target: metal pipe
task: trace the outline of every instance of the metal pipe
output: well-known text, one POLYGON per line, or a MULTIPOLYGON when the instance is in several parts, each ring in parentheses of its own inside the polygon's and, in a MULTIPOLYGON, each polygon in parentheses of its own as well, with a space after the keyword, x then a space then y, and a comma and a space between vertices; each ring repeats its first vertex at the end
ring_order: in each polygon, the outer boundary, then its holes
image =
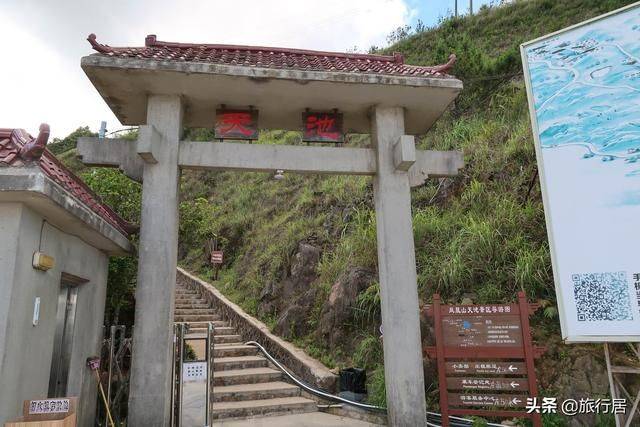
MULTIPOLYGON (((334 401, 340 402, 363 409, 376 412, 381 412, 386 413, 387 408, 374 405, 370 405, 352 401, 314 388, 301 381, 294 376, 276 360, 274 359, 262 345, 254 341, 249 341, 244 344, 257 347, 263 353, 265 357, 292 381, 297 385, 309 393, 334 401)), ((473 421, 467 419, 454 416, 449 416, 452 427, 468 427, 473 425, 473 421)), ((441 414, 433 412, 427 412, 427 416, 429 416, 441 419, 441 414)), ((435 427, 441 427, 441 424, 437 423, 435 424, 427 420, 427 425, 435 427)), ((502 427, 502 424, 490 423, 485 424, 491 427, 502 427)))
POLYGON ((207 365, 206 395, 205 408, 205 427, 211 426, 211 418, 213 395, 213 386, 214 360, 215 326, 213 322, 208 322, 207 328, 206 347, 205 349, 207 365))
POLYGON ((170 426, 175 427, 175 419, 176 389, 176 367, 177 359, 176 355, 177 347, 177 324, 174 323, 173 331, 172 354, 172 358, 171 391, 172 389, 170 401, 171 403, 170 415, 171 413, 170 426))
POLYGON ((178 347, 178 390, 177 394, 178 402, 177 408, 178 408, 176 427, 181 427, 182 423, 183 405, 183 371, 184 349, 185 323, 180 323, 178 327, 179 334, 177 343, 178 347))
MULTIPOLYGON (((107 407, 110 407, 111 399, 111 391, 112 371, 114 351, 115 339, 115 334, 116 332, 115 325, 111 325, 109 329, 110 336, 109 341, 109 348, 108 365, 107 372, 108 370, 107 393, 107 407)), ((108 419, 105 419, 104 427, 108 427, 108 419)))

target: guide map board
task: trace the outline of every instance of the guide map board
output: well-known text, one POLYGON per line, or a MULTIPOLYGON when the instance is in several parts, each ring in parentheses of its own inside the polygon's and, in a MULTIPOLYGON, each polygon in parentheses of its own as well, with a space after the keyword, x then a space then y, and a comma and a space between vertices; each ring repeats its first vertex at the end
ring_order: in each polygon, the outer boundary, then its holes
POLYGON ((540 414, 524 412, 527 399, 538 396, 534 359, 540 357, 545 352, 545 347, 535 346, 532 341, 529 317, 539 308, 538 304, 528 303, 524 292, 518 292, 518 304, 450 305, 445 305, 438 294, 434 294, 433 304, 426 306, 426 314, 433 319, 436 345, 426 348, 427 356, 437 360, 442 426, 449 427, 449 415, 459 416, 469 415, 499 417, 529 417, 535 427, 542 427, 540 414))
POLYGON ((563 338, 568 342, 640 341, 640 42, 640 2, 522 45, 521 51, 546 219, 563 338))

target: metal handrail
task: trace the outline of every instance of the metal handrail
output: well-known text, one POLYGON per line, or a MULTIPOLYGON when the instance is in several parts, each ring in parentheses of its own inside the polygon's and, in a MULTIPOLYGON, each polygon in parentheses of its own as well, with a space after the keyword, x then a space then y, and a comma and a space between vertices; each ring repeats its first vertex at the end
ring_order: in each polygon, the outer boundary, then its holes
MULTIPOLYGON (((257 347, 272 364, 274 365, 292 381, 309 393, 322 397, 329 400, 343 403, 363 409, 376 412, 383 413, 387 413, 387 408, 379 406, 366 404, 349 400, 314 388, 295 377, 275 359, 274 359, 262 345, 254 341, 249 341, 244 344, 257 347)), ((467 419, 453 416, 449 416, 451 427, 468 427, 472 425, 474 421, 467 419)), ((427 418, 430 416, 441 419, 441 414, 427 411, 427 418)), ((427 419, 426 424, 432 427, 441 427, 441 424, 431 422, 427 419)), ((502 424, 490 423, 486 423, 487 426, 494 427, 502 427, 502 424)))
POLYGON ((291 380, 297 385, 311 393, 325 398, 329 400, 341 402, 364 409, 374 411, 386 413, 386 408, 383 407, 355 402, 314 388, 301 381, 295 377, 277 361, 272 357, 262 345, 254 341, 245 342, 245 345, 251 345, 257 347, 267 358, 271 362, 291 380))

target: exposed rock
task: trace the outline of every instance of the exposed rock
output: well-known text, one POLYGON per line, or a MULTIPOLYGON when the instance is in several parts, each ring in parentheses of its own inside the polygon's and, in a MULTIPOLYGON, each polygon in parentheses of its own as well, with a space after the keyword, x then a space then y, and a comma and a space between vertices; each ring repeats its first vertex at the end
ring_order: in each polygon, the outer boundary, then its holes
MULTIPOLYGON (((557 397, 559 406, 564 399, 572 399, 579 400, 583 398, 608 398, 609 389, 603 352, 601 345, 577 344, 568 345, 564 343, 559 335, 548 335, 541 328, 532 328, 536 344, 546 346, 547 350, 543 357, 536 361, 536 370, 541 389, 545 391, 548 396, 557 397)), ((574 427, 595 425, 597 417, 593 414, 581 414, 576 416, 566 418, 568 425, 574 427)))
POLYGON ((287 338, 304 335, 308 332, 308 323, 309 311, 314 303, 317 290, 311 283, 317 279, 316 269, 321 255, 321 249, 306 242, 300 242, 296 252, 293 257, 293 261, 287 276, 281 283, 268 283, 261 293, 261 303, 260 307, 263 312, 274 313, 281 313, 273 331, 287 338))
POLYGON ((339 278, 332 288, 327 302, 322 310, 319 331, 325 341, 329 346, 333 346, 339 343, 345 331, 343 325, 353 316, 353 308, 357 299, 358 294, 371 285, 375 279, 375 274, 370 270, 364 268, 356 267, 349 270, 339 278))
MULTIPOLYGON (((582 398, 594 398, 606 396, 609 392, 608 379, 605 366, 597 361, 592 354, 587 353, 573 358, 568 358, 560 363, 562 375, 558 375, 553 387, 557 392, 558 401, 568 398, 578 400, 582 398)), ((583 414, 568 418, 569 426, 575 427, 595 425, 595 414, 583 414)))

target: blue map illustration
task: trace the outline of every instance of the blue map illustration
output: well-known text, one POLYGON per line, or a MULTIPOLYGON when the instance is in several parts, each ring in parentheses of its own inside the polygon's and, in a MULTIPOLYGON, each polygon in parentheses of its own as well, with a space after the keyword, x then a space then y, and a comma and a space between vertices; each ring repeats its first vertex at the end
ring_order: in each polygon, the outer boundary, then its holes
POLYGON ((631 178, 640 178, 640 8, 631 12, 612 16, 584 29, 578 28, 530 46, 526 49, 541 145, 544 150, 570 145, 584 146, 585 151, 580 160, 610 162, 612 168, 616 165, 625 165, 621 173, 631 178))

